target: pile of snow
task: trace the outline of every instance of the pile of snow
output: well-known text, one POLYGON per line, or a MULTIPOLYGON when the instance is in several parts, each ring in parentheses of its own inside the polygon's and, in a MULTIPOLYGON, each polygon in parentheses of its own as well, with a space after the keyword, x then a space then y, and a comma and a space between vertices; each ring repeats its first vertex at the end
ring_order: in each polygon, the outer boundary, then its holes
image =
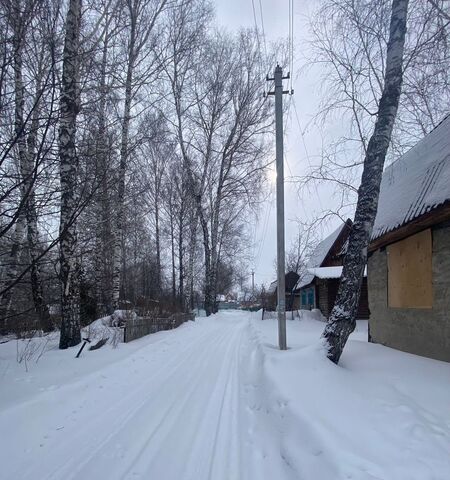
POLYGON ((75 478, 121 480, 128 478, 151 478, 169 480, 345 480, 448 480, 450 470, 450 364, 411 355, 367 342, 367 322, 359 321, 338 366, 326 360, 320 336, 324 326, 320 312, 299 311, 301 317, 287 322, 288 351, 277 350, 277 320, 261 320, 261 312, 229 311, 185 323, 176 329, 147 336, 114 349, 109 345, 75 359, 79 346, 62 351, 57 349, 57 335, 50 336, 48 348, 38 361, 30 363, 28 371, 16 361, 16 341, 0 344, 0 431, 5 432, 0 443, 1 478, 19 480, 75 478))
POLYGON ((292 478, 323 480, 351 478, 361 480, 446 480, 450 476, 450 364, 409 354, 367 342, 367 321, 358 321, 357 329, 351 336, 338 367, 326 359, 320 337, 323 327, 310 312, 302 311, 301 321, 288 322, 288 352, 282 352, 277 349, 277 322, 270 320, 261 322, 254 317, 251 324, 260 362, 264 365, 262 381, 269 396, 263 401, 262 409, 278 424, 280 454, 295 473, 292 478))

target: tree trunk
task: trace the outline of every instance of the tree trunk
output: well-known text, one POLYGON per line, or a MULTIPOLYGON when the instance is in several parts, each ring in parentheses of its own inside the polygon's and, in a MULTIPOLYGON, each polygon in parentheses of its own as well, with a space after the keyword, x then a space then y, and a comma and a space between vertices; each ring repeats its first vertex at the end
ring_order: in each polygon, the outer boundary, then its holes
MULTIPOLYGON (((24 106, 23 64, 22 55, 26 32, 25 26, 30 13, 26 7, 24 12, 17 10, 12 17, 14 34, 13 40, 14 52, 14 78, 15 100, 15 133, 17 137, 18 156, 21 181, 22 212, 20 213, 13 238, 13 243, 7 270, 5 275, 6 283, 14 281, 18 273, 19 257, 21 252, 26 220, 27 241, 29 249, 31 266, 31 284, 32 296, 35 308, 40 320, 40 326, 45 331, 51 330, 50 318, 48 308, 43 299, 43 292, 39 264, 37 216, 34 189, 35 173, 34 161, 37 132, 39 125, 39 101, 42 71, 39 69, 36 82, 36 91, 30 131, 27 136, 25 131, 24 106)), ((2 303, 5 319, 9 316, 12 301, 13 289, 9 289, 3 296, 2 303)))
POLYGON ((134 11, 130 11, 130 32, 128 57, 127 74, 125 88, 125 95, 123 121, 122 125, 118 187, 117 210, 114 237, 114 252, 112 301, 114 309, 119 309, 120 286, 122 261, 122 243, 124 219, 125 207, 124 203, 125 199, 125 185, 128 154, 129 132, 131 117, 132 88, 135 54, 136 30, 136 18, 134 11))
POLYGON ((175 301, 176 297, 176 282, 175 259, 175 248, 174 227, 173 214, 171 209, 170 214, 170 226, 171 248, 171 253, 172 275, 172 300, 175 301))
POLYGON ((41 86, 41 82, 38 80, 36 91, 34 104, 35 108, 32 115, 31 128, 27 138, 28 148, 27 164, 22 169, 22 176, 27 179, 25 184, 28 195, 26 206, 27 232, 27 240, 31 264, 31 287, 33 300, 35 309, 39 317, 40 325, 44 332, 52 331, 53 327, 51 321, 48 307, 43 296, 43 288, 39 257, 40 253, 38 247, 39 243, 38 218, 34 189, 34 170, 38 162, 36 149, 37 141, 37 133, 39 126, 40 109, 38 107, 41 86))
POLYGON ((179 263, 179 298, 180 306, 182 306, 184 295, 184 254, 183 229, 184 223, 183 219, 184 213, 182 208, 179 213, 179 224, 178 241, 179 263))
POLYGON ((161 276, 162 278, 161 271, 161 257, 160 236, 159 213, 159 190, 157 192, 155 203, 155 232, 156 254, 156 265, 157 273, 156 271, 157 281, 157 293, 160 298, 161 294, 161 287, 162 289, 161 281, 162 283, 161 276))
POLYGON ((189 251, 187 275, 187 289, 186 296, 185 307, 188 311, 192 311, 194 307, 194 268, 196 248, 197 224, 198 218, 195 211, 193 211, 190 217, 190 232, 189 251))
MULTIPOLYGON (((108 172, 108 146, 106 122, 106 105, 107 95, 106 76, 107 60, 109 44, 109 33, 106 26, 105 33, 100 70, 100 96, 98 116, 97 149, 97 164, 98 180, 100 184, 99 192, 96 199, 97 205, 98 228, 96 230, 95 259, 95 283, 97 316, 101 316, 112 313, 110 267, 109 269, 111 254, 110 201, 109 197, 108 172)), ((109 17, 105 20, 109 26, 109 17)))
POLYGON ((60 348, 64 349, 76 345, 81 342, 80 327, 79 290, 78 286, 76 248, 77 250, 77 231, 76 226, 77 204, 78 159, 76 149, 76 119, 80 108, 79 89, 79 44, 81 13, 81 0, 70 0, 66 20, 66 27, 63 58, 63 67, 60 108, 59 145, 61 197, 60 230, 60 274, 62 291, 60 348))
POLYGON ((323 334, 327 351, 327 357, 335 363, 338 363, 345 345, 356 324, 356 316, 364 270, 367 260, 367 252, 377 211, 380 186, 385 158, 390 142, 395 118, 397 113, 402 83, 402 71, 408 4, 408 0, 393 0, 390 27, 390 34, 387 50, 386 69, 383 89, 373 134, 369 142, 365 158, 361 184, 358 191, 358 200, 353 225, 350 233, 348 248, 345 258, 339 289, 335 304, 323 334))
MULTIPOLYGON (((27 179, 23 177, 24 172, 24 168, 28 161, 24 120, 24 90, 22 76, 22 56, 24 36, 25 32, 23 28, 24 19, 19 9, 12 16, 13 29, 14 33, 13 40, 14 87, 15 95, 15 121, 14 123, 18 156, 18 166, 22 179, 21 188, 20 188, 22 200, 26 200, 27 191, 26 186, 28 184, 27 179)), ((14 233, 12 237, 12 243, 6 270, 4 274, 4 287, 8 287, 17 277, 19 265, 19 258, 21 253, 25 227, 26 204, 24 203, 18 207, 20 209, 14 233)), ((2 295, 1 302, 3 318, 2 330, 7 333, 8 329, 7 322, 10 312, 14 289, 11 288, 2 295)))
POLYGON ((212 274, 213 275, 211 260, 211 251, 209 239, 209 235, 208 228, 206 220, 203 215, 200 204, 198 207, 198 212, 201 228, 202 226, 203 238, 204 251, 205 267, 205 280, 204 291, 204 306, 207 317, 213 313, 214 301, 212 288, 213 282, 212 274))
MULTIPOLYGON (((14 282, 17 276, 18 272, 19 259, 22 248, 22 243, 24 239, 25 229, 25 218, 23 215, 19 215, 12 238, 10 251, 7 262, 7 268, 3 278, 2 287, 7 288, 14 282)), ((13 288, 9 288, 1 297, 0 301, 1 307, 1 315, 2 317, 0 333, 5 334, 11 330, 9 326, 8 318, 10 314, 12 300, 13 288)))

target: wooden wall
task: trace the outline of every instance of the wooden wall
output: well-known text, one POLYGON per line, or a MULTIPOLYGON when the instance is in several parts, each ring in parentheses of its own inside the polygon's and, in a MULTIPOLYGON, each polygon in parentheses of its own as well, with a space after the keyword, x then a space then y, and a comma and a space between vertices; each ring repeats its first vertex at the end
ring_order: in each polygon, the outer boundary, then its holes
MULTIPOLYGON (((339 285, 339 279, 321 279, 323 280, 316 279, 316 292, 318 290, 317 297, 316 295, 317 306, 325 317, 328 318, 334 305, 336 298, 339 285)), ((369 317, 368 297, 367 278, 365 277, 362 284, 360 300, 358 308, 357 319, 368 319, 369 317)))

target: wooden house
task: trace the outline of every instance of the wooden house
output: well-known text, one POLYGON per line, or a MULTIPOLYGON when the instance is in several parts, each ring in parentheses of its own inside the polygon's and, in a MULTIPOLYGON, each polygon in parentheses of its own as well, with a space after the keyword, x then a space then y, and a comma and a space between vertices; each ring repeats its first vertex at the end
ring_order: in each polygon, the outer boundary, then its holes
MULTIPOLYGON (((295 289, 299 294, 300 308, 305 309, 319 309, 324 316, 328 318, 334 305, 337 294, 340 279, 342 271, 343 260, 346 252, 349 233, 353 222, 349 219, 343 223, 330 235, 318 244, 307 264, 307 271, 299 281, 295 289)), ((357 317, 359 319, 367 319, 369 315, 367 291, 367 279, 365 276, 361 289, 361 294, 357 317)))
MULTIPOLYGON (((296 272, 290 271, 285 274, 285 300, 286 310, 289 311, 294 309, 298 309, 299 301, 299 294, 294 292, 294 290, 299 280, 299 276, 296 272)), ((270 284, 270 285, 267 291, 266 300, 267 298, 266 305, 263 307, 268 310, 275 310, 277 305, 277 279, 270 284)))
POLYGON ((384 170, 381 186, 378 211, 369 248, 368 269, 369 304, 371 313, 369 325, 371 341, 409 352, 450 362, 450 116, 447 116, 437 127, 404 155, 384 170))

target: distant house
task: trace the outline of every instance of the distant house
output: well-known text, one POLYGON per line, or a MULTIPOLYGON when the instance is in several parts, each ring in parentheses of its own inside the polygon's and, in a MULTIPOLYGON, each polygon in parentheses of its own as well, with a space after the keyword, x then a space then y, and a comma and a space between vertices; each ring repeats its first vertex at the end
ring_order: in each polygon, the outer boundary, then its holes
POLYGON ((404 155, 385 169, 382 180, 378 210, 369 250, 368 266, 370 318, 370 337, 371 341, 409 352, 450 362, 450 116, 447 116, 437 127, 404 155))
MULTIPOLYGON (((298 308, 299 300, 298 302, 299 295, 294 292, 294 288, 295 288, 299 279, 299 275, 295 272, 291 271, 285 274, 285 304, 288 311, 298 308)), ((275 310, 277 305, 277 279, 270 284, 266 294, 267 301, 265 307, 265 308, 269 310, 275 310)))
MULTIPOLYGON (((311 309, 315 308, 319 309, 324 316, 328 318, 334 305, 339 285, 339 281, 341 276, 343 261, 346 253, 348 238, 353 222, 349 219, 343 223, 330 235, 318 244, 307 264, 307 273, 300 280, 294 291, 299 293, 300 309, 311 309)), ((358 319, 367 319, 369 315, 367 291, 367 278, 365 277, 362 284, 360 301, 357 316, 358 319)))

